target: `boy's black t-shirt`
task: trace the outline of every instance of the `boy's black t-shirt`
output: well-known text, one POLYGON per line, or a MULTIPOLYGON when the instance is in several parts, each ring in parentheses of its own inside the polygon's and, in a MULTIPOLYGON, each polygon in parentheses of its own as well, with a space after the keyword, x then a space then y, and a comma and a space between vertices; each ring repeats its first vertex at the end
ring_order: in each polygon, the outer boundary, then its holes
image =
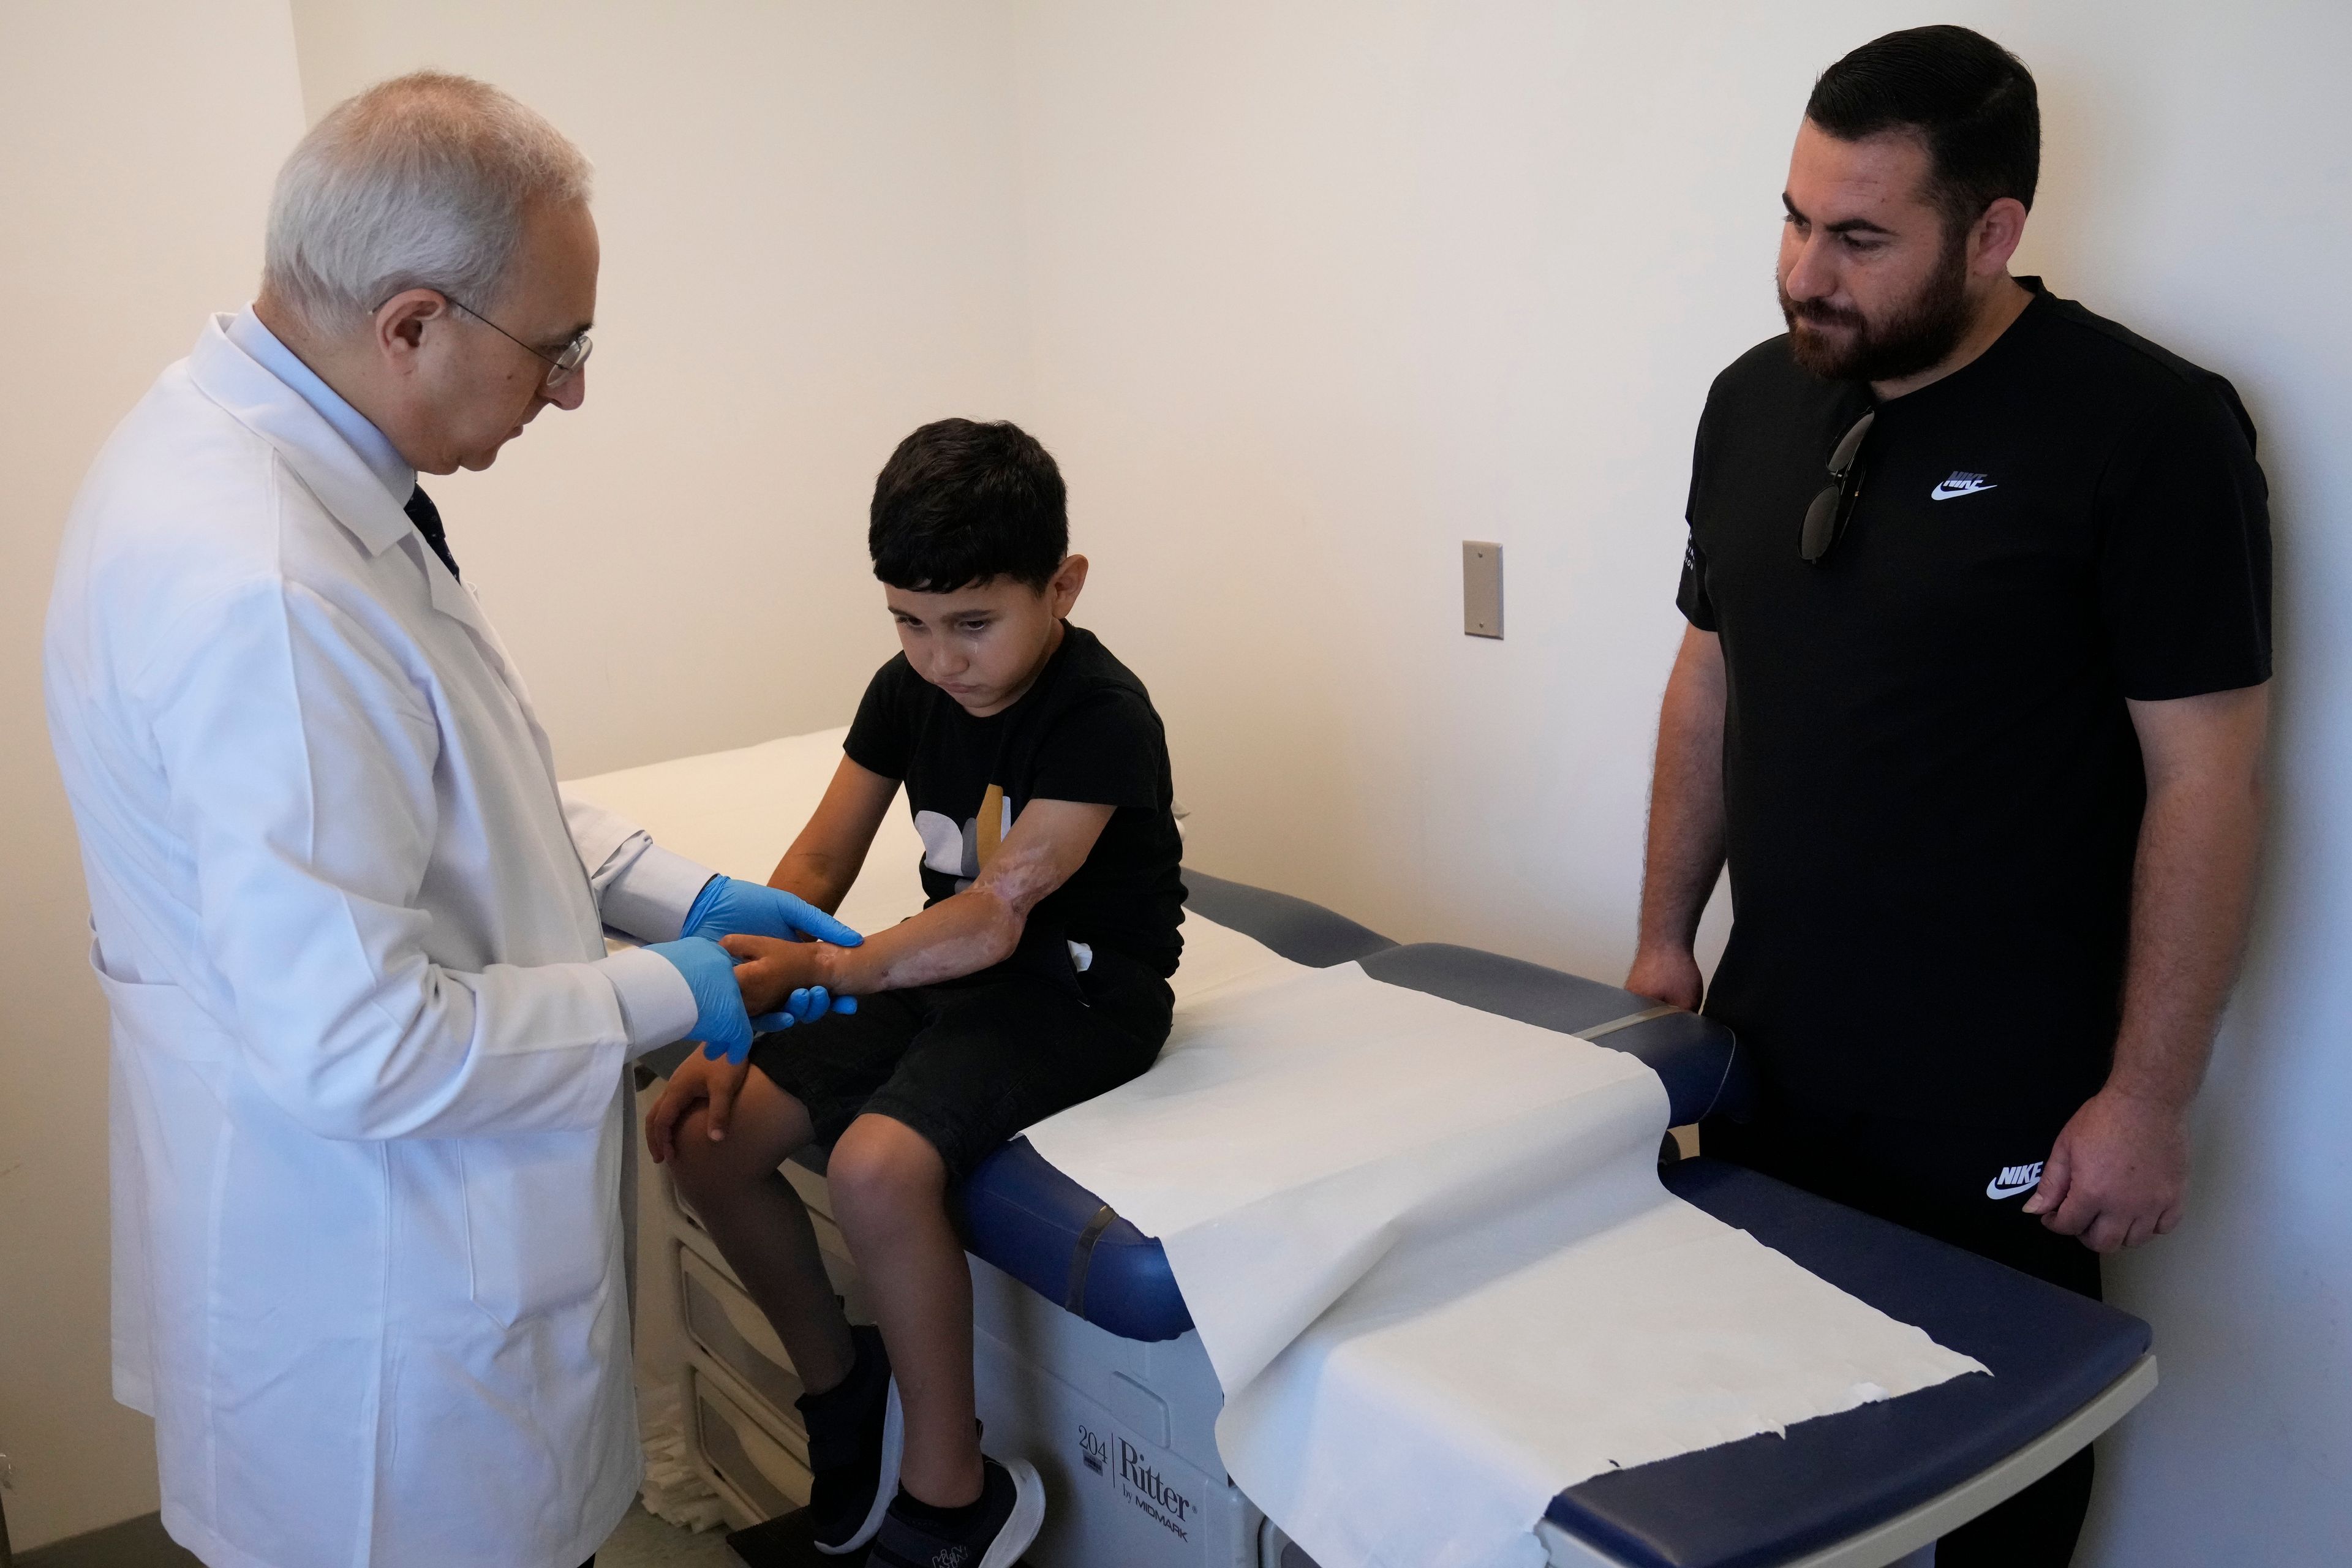
POLYGON ((929 904, 966 889, 1030 801, 1043 798, 1117 807, 1082 866, 1030 913, 1015 963, 1070 973, 1066 941, 1127 955, 1165 977, 1175 970, 1181 950, 1181 845, 1173 816, 1172 774, 1162 723, 1143 685, 1091 633, 1065 623, 1062 641, 1030 689, 1002 713, 977 719, 915 672, 902 653, 872 679, 844 745, 849 759, 874 773, 902 781, 925 850, 921 876, 929 904), (984 804, 996 807, 996 832, 984 833, 980 820, 984 804))
POLYGON ((1819 565, 1800 559, 1801 524, 1839 438, 1873 403, 1868 386, 1811 376, 1776 337, 1736 361, 1714 384, 1697 437, 1680 606, 1693 625, 1719 634, 1727 679, 1723 780, 1735 925, 1706 1006, 1756 1048, 1769 1085, 1796 1104, 2020 1126, 2061 1119, 2103 1084, 2117 1025, 2144 774, 2126 700, 2167 700, 2255 685, 2270 677, 2270 536, 2252 424, 2229 383, 2023 279, 2037 297, 1982 356, 1951 375, 1883 405, 1862 449, 1861 490, 1848 528, 1819 565))

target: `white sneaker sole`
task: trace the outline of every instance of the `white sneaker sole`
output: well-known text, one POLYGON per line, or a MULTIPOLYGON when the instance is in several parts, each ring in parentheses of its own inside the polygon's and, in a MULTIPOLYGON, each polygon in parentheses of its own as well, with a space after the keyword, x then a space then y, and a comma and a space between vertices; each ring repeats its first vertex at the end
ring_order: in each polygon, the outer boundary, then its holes
POLYGON ((878 1531, 890 1506, 898 1492, 904 1452, 904 1420, 898 1385, 894 1376, 888 1385, 877 1484, 870 1510, 856 1532, 839 1545, 813 1542, 819 1554, 842 1557, 867 1546, 878 1531))
POLYGON ((1038 1470, 1023 1459, 1001 1461, 1016 1487, 1016 1500, 1008 1520, 990 1545, 976 1568, 1015 1568, 1022 1553, 1033 1543, 1042 1526, 1045 1510, 1045 1494, 1038 1470))

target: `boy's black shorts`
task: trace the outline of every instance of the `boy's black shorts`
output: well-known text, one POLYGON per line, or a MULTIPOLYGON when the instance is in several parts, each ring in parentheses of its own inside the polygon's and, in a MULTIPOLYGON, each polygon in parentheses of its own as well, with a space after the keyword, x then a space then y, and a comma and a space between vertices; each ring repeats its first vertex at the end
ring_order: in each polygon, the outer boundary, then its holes
POLYGON ((860 1114, 887 1115, 922 1134, 940 1155, 953 1182, 961 1182, 989 1154, 1029 1125, 1138 1077, 1152 1064, 1170 1030, 1173 997, 1167 982, 1146 965, 1098 949, 1088 973, 1054 977, 1003 965, 958 981, 859 998, 859 1011, 761 1036, 752 1043, 750 1063, 808 1110, 818 1142, 829 1149, 860 1114))

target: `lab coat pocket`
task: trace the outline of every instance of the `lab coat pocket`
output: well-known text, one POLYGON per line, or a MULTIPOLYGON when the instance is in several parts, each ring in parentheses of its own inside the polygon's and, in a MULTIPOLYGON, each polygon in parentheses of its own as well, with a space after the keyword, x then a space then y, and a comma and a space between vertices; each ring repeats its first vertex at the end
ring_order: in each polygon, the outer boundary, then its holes
POLYGON ((472 1296, 477 1304, 501 1326, 561 1310, 593 1297, 604 1283, 616 1256, 618 1233, 617 1170, 605 1172, 607 1158, 600 1129, 463 1141, 464 1185, 472 1296))
POLYGON ((190 1062, 215 1062, 234 1054, 235 1039, 200 1006, 189 993, 174 984, 123 981, 108 973, 100 945, 94 938, 89 951, 89 961, 109 1006, 114 1037, 122 1047, 153 1050, 190 1062))

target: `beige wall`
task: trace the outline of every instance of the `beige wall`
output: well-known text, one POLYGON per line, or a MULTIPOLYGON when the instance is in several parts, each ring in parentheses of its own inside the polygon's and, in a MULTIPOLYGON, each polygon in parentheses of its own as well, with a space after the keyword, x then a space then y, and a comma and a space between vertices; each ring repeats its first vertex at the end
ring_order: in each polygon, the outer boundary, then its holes
POLYGON ((0 0, 0 298, 7 301, 6 361, 0 389, 0 818, 5 818, 7 893, 0 908, 0 1448, 14 1457, 17 1488, 6 1498, 11 1532, 19 1550, 154 1507, 153 1459, 149 1423, 108 1397, 104 1012, 86 967, 87 905, 69 816, 48 752, 39 690, 39 640, 57 538, 80 473, 106 435, 165 364, 187 352, 207 310, 242 300, 257 269, 268 182, 301 121, 285 0, 219 0, 200 9, 167 0, 0 0))
MULTIPOLYGON (((889 641, 859 549, 871 473, 905 429, 946 411, 1021 417, 1062 458, 1096 575, 1082 613, 1149 680, 1168 716, 1200 863, 1322 898, 1398 935, 1469 941, 1606 975, 1628 956, 1654 707, 1680 625, 1672 606, 1691 426, 1713 373, 1778 324, 1768 290, 1780 176, 1806 84, 1826 60, 1885 26, 1957 17, 2018 47, 2042 80, 2050 151, 2027 253, 2056 287, 2236 378, 2262 427, 2280 529, 2282 714, 2275 862, 2251 969, 2201 1117, 2199 1205, 2183 1232, 2114 1271, 2116 1295, 2157 1322, 2167 1387, 2109 1446, 2088 1563, 2319 1562, 2352 1532, 2352 1355, 2343 1334, 2352 1269, 2336 1108, 2352 1097, 2343 1035, 2352 849, 2342 823, 2352 729, 2329 698, 2352 676, 2352 633, 2331 609, 2352 574, 2348 274, 2352 274, 2351 116, 2329 75, 2352 49, 2343 8, 2326 5, 1879 5, 1240 4, 460 4, 295 1, 301 98, 311 115, 363 81, 425 62, 488 75, 545 110, 598 161, 607 268, 587 408, 544 420, 490 472, 436 486, 467 568, 519 653, 573 774, 840 721, 889 641), (1459 635, 1458 541, 1506 542, 1508 640, 1459 635)), ((12 499, 6 769, 30 897, 10 902, 10 1082, 52 1042, 69 1041, 56 1104, 0 1098, 0 1441, 19 1458, 18 1533, 134 1511, 150 1484, 120 1457, 137 1426, 103 1402, 95 1002, 78 973, 81 901, 34 708, 31 629, 64 497, 97 435, 210 308, 243 298, 264 169, 293 131, 285 41, 172 32, 166 8, 58 8, 47 58, 10 40, 10 158, 55 211, 28 258, 74 306, 33 325, 34 357, 71 375, 71 427, 40 380, 9 377, 12 499), (130 281, 90 273, 79 236, 113 191, 137 210, 185 203, 218 245, 99 249, 130 281), (267 89, 208 98, 256 121, 187 131, 188 85, 262 62, 267 89), (104 137, 56 166, 56 127, 88 117, 104 137)))

